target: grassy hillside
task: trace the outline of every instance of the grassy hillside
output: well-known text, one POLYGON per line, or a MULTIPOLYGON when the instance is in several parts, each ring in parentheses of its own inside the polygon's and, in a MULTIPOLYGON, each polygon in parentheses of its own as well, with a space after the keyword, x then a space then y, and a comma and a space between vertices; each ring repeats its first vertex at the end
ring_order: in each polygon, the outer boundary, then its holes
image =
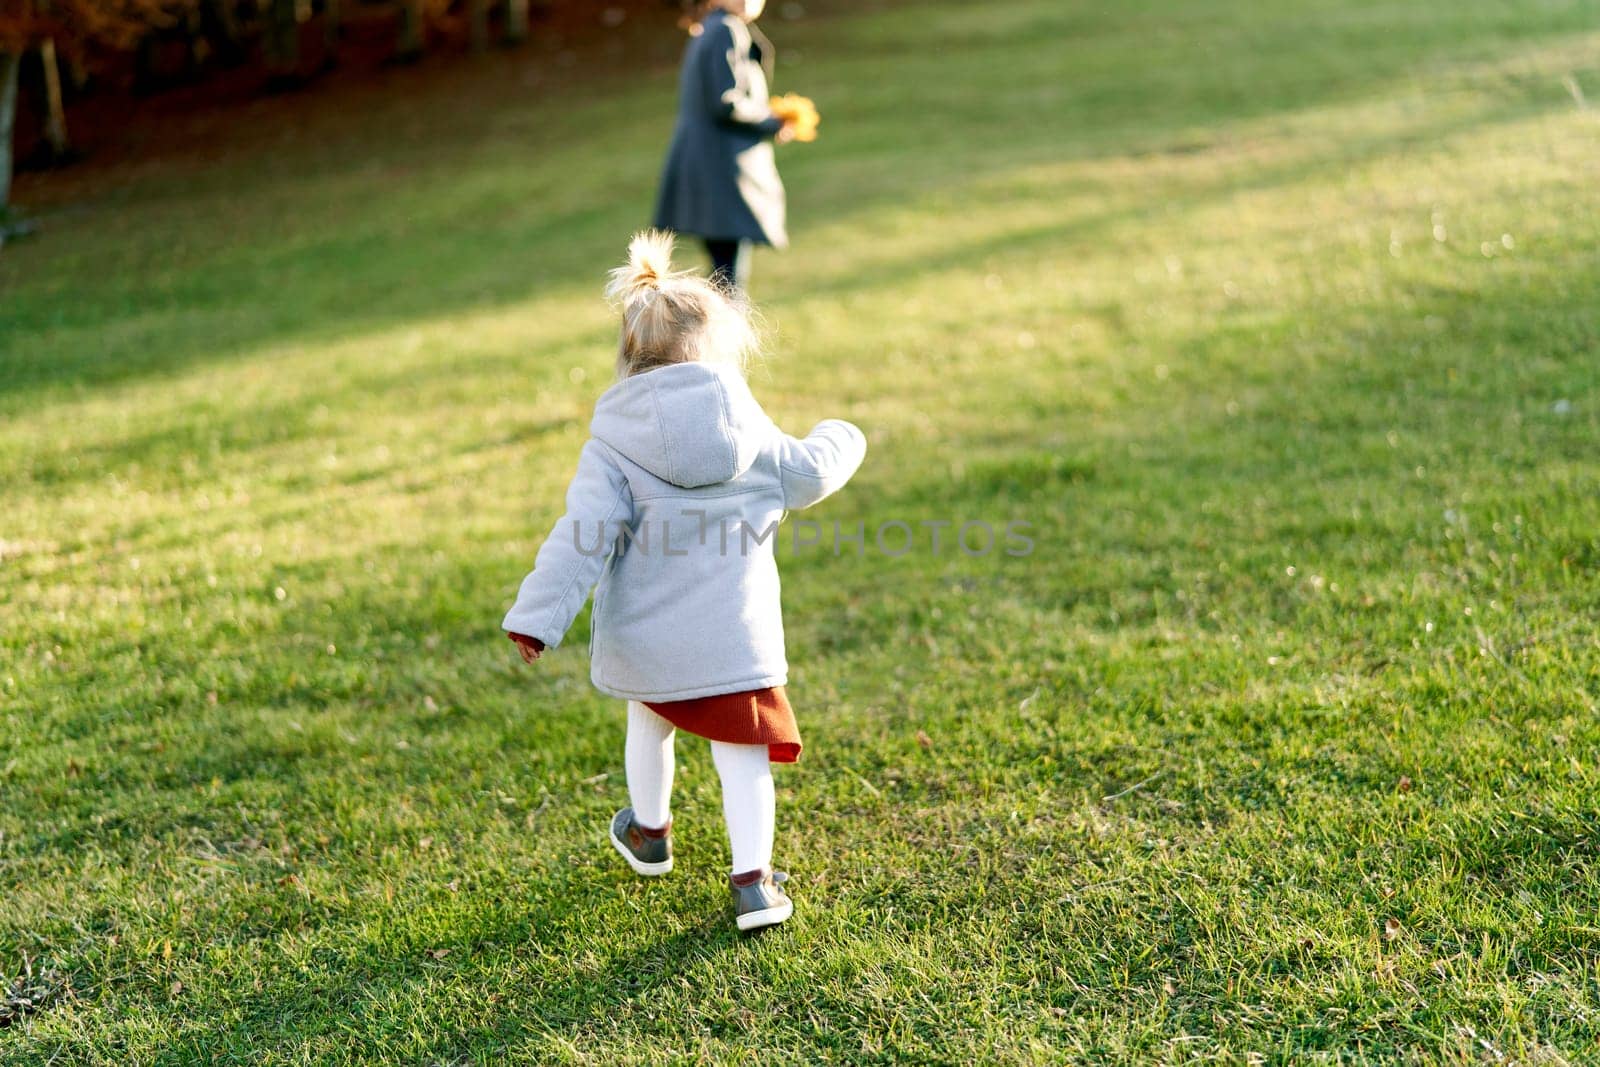
POLYGON ((814 516, 825 524, 1030 521, 1032 556, 865 552, 784 551, 786 605, 806 759, 780 774, 779 852, 799 905, 786 927, 743 940, 728 919, 718 789, 703 744, 680 741, 678 873, 645 884, 603 845, 604 821, 624 800, 621 709, 588 687, 584 615, 569 646, 526 669, 497 624, 559 502, 612 359, 614 326, 598 288, 648 208, 674 105, 671 26, 633 27, 609 75, 511 56, 408 93, 406 75, 307 116, 304 103, 265 103, 209 152, 121 167, 88 191, 23 186, 46 210, 46 231, 0 255, 0 973, 0 1060, 9 1063, 952 1062, 1331 1060, 1574 1063, 1600 1057, 1599 717, 1600 499, 1596 212, 1600 28, 1593 5, 1535 0, 930 3, 818 5, 768 28, 781 47, 779 85, 818 99, 823 140, 782 150, 796 246, 758 259, 755 289, 773 336, 755 391, 790 430, 838 413, 863 425, 873 450, 856 483, 814 516))

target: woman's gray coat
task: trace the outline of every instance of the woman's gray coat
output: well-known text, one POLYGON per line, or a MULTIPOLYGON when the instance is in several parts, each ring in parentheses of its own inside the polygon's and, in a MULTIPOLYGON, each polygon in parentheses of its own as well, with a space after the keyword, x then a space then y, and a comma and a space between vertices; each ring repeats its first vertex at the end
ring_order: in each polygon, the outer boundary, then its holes
POLYGON ((718 10, 705 16, 700 34, 689 41, 680 75, 680 98, 676 127, 662 176, 655 216, 655 226, 710 239, 749 240, 782 248, 787 246, 785 192, 777 171, 771 138, 781 129, 781 121, 771 115, 767 72, 761 62, 772 58, 764 38, 759 49, 745 20, 718 10))

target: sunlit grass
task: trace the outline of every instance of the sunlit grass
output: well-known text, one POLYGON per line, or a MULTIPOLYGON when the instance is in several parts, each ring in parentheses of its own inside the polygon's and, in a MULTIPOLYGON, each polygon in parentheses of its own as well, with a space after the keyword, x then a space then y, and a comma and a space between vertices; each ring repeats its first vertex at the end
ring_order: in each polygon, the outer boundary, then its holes
POLYGON ((796 247, 758 258, 756 290, 773 336, 755 391, 790 429, 839 413, 864 425, 873 451, 857 482, 815 516, 827 524, 1026 519, 1035 529, 1032 557, 799 553, 782 564, 806 760, 781 774, 780 860, 793 872, 799 912, 783 930, 741 941, 725 914, 719 799, 702 745, 680 745, 680 872, 648 886, 625 875, 598 835, 623 796, 619 710, 589 689, 581 639, 527 671, 498 634, 499 617, 554 512, 611 360, 612 327, 598 284, 647 212, 671 105, 671 49, 635 30, 636 75, 507 94, 522 61, 314 125, 232 145, 208 165, 155 162, 0 257, 0 974, 31 972, 44 1001, 0 1031, 0 1060, 30 1062, 948 1062, 1276 1060, 1584 1062, 1600 1051, 1596 985, 1597 493, 1595 123, 1565 83, 1600 85, 1596 35, 1584 10, 1539 3, 1210 5, 1006 3, 817 8, 772 30, 787 56, 780 85, 817 97, 823 140, 785 153, 796 247))

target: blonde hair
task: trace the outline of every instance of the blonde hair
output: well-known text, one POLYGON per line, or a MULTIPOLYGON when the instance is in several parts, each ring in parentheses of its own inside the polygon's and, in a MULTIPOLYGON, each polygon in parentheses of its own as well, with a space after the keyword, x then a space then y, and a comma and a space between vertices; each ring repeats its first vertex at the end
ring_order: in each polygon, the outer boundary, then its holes
POLYGON ((648 230, 635 234, 629 246, 629 263, 611 270, 605 296, 620 307, 622 318, 616 373, 620 379, 664 366, 695 361, 731 363, 743 371, 760 347, 750 308, 735 290, 723 288, 689 271, 673 272, 670 265, 675 237, 668 231, 648 230))

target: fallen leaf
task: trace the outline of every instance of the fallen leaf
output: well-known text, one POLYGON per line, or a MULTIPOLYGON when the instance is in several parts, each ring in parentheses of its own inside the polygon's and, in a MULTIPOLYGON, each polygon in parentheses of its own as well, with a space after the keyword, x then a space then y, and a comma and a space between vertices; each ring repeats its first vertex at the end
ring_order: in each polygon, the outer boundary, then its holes
POLYGON ((1394 940, 1401 936, 1403 928, 1400 922, 1395 917, 1390 917, 1385 920, 1383 931, 1384 936, 1386 940, 1394 940))

